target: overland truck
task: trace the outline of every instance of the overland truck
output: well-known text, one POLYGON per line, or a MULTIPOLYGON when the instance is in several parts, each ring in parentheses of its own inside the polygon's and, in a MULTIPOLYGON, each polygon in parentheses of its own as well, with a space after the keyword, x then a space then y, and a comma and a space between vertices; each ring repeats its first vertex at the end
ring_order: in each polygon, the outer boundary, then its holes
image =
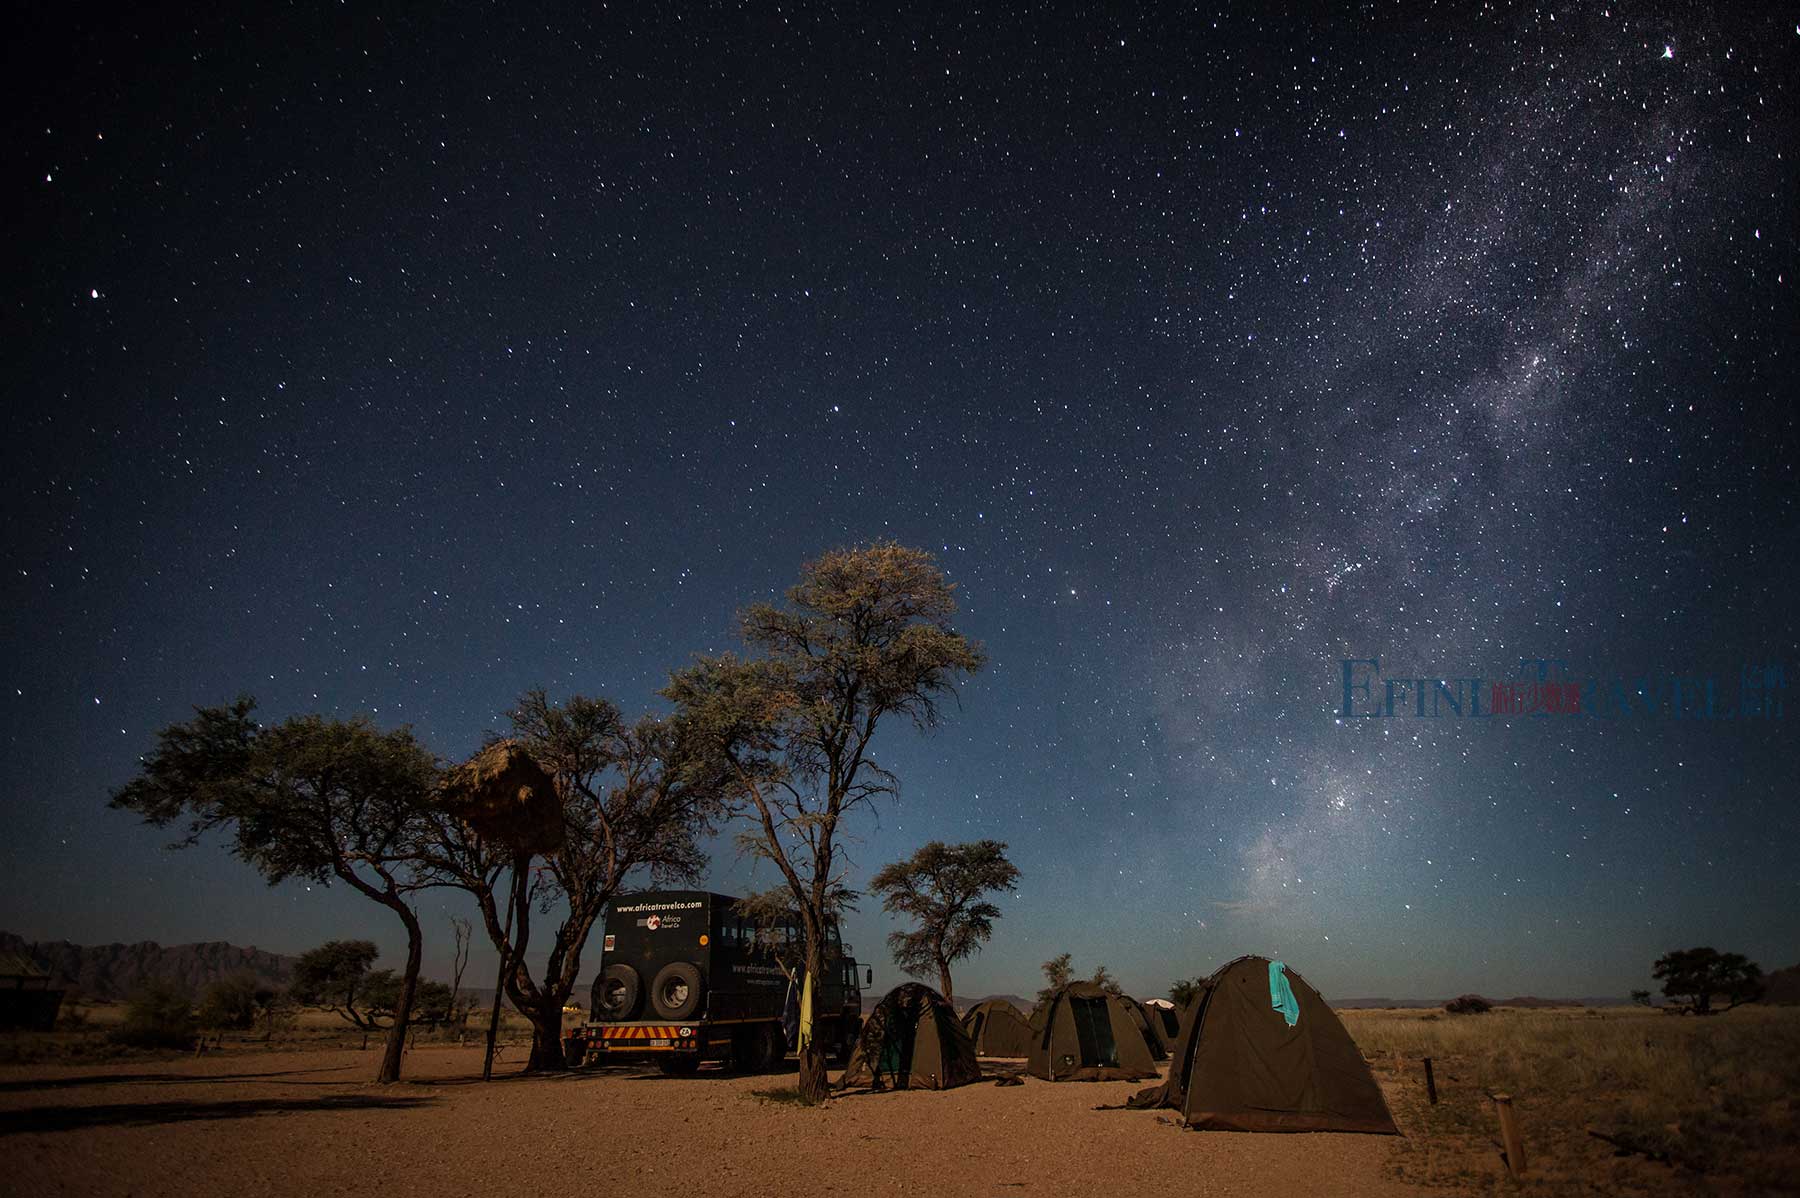
MULTIPOLYGON (((736 1070, 761 1073, 777 1067, 790 1047, 783 1020, 791 984, 776 956, 799 957, 803 936, 797 915, 784 924, 760 930, 740 913, 737 897, 701 891, 660 891, 618 895, 607 907, 599 971, 592 986, 592 1019, 565 1037, 565 1054, 570 1063, 655 1060, 667 1074, 693 1073, 702 1061, 717 1060, 736 1070)), ((814 980, 813 1034, 838 1066, 846 1061, 861 1029, 861 987, 872 971, 860 971, 834 921, 826 931, 824 977, 814 980)))

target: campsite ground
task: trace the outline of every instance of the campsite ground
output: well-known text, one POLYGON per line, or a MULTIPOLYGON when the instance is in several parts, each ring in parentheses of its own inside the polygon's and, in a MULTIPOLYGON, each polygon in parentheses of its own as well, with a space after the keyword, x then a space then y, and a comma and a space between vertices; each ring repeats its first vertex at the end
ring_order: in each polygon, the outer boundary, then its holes
MULTIPOLYGON (((793 1076, 677 1078, 619 1067, 535 1079, 517 1076, 523 1045, 508 1049, 497 1083, 479 1084, 480 1050, 426 1042, 408 1056, 405 1083, 373 1087, 376 1046, 360 1052, 329 1026, 297 1029, 275 1049, 241 1041, 201 1057, 139 1054, 95 1060, 99 1042, 15 1044, 0 1072, 0 1194, 378 1193, 400 1198, 494 1192, 584 1195, 872 1195, 910 1193, 1001 1195, 1446 1195, 1752 1195, 1800 1193, 1800 1126, 1792 1101, 1800 1085, 1800 1009, 1746 1008, 1709 1020, 1639 1010, 1506 1010, 1458 1019, 1427 1011, 1344 1011, 1344 1022, 1370 1061, 1405 1136, 1191 1134, 1175 1128, 1164 1111, 1094 1111, 1135 1091, 1134 1083, 974 1085, 946 1093, 851 1095, 814 1110, 782 1101, 793 1076), (1524 1127, 1529 1172, 1521 1184, 1507 1179, 1496 1149, 1491 1091, 1511 1092, 1524 1127), (1433 1056, 1440 1103, 1426 1103, 1421 1057, 1433 1056)), ((990 1072, 1019 1073, 1020 1062, 986 1062, 990 1072)))
MULTIPOLYGON (((945 1093, 856 1094, 813 1109, 757 1096, 793 1085, 790 1076, 662 1078, 658 1073, 616 1068, 480 1084, 478 1051, 449 1047, 409 1053, 407 1081, 392 1087, 369 1086, 374 1052, 231 1050, 202 1057, 96 1065, 12 1066, 0 1069, 0 1142, 10 1163, 0 1174, 0 1190, 41 1195, 376 1194, 398 1198, 486 1193, 824 1196, 905 1194, 1032 1195, 1306 1194, 1417 1195, 1386 1167, 1397 1141, 1387 1137, 1204 1135, 1180 1131, 1153 1111, 1092 1111, 1097 1103, 1123 1101, 1132 1084, 976 1084, 945 1093)), ((1020 1063, 995 1062, 994 1071, 1017 1073, 1020 1063)))

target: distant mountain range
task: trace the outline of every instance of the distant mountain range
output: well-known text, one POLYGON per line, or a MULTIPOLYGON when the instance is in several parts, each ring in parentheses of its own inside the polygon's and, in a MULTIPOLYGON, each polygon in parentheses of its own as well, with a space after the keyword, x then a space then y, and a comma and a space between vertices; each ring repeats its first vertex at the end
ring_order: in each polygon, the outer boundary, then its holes
POLYGON ((72 996, 91 1001, 122 1001, 144 983, 154 980, 168 982, 197 994, 213 980, 243 971, 276 985, 286 984, 296 958, 251 947, 243 948, 222 941, 166 946, 153 942, 82 946, 63 941, 30 942, 12 933, 0 932, 0 953, 22 953, 50 971, 72 996))
MULTIPOLYGON (((1029 1013, 1035 1004, 1036 1000, 1009 993, 1007 994, 991 994, 973 998, 955 996, 952 1001, 955 1008, 959 1011, 964 1011, 982 1002, 994 999, 1006 1001, 1022 1012, 1029 1013)), ((873 995, 865 998, 865 1006, 869 1006, 881 996, 873 995)))

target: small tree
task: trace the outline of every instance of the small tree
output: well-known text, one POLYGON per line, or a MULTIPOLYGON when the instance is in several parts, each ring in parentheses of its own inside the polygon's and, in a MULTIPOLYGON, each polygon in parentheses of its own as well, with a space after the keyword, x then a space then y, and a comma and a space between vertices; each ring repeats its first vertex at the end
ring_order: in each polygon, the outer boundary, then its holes
POLYGON ((451 922, 454 941, 451 988, 451 1019, 460 1027, 466 1020, 467 1007, 461 1001, 461 982, 468 963, 471 944, 472 923, 467 919, 462 917, 452 917, 451 922))
POLYGON ((363 940, 329 942, 303 954, 295 964, 290 994, 300 1003, 329 1010, 361 1030, 372 1031, 384 1026, 377 1016, 383 997, 389 1010, 397 995, 392 993, 392 970, 381 971, 387 980, 389 993, 378 993, 384 987, 380 977, 372 973, 372 966, 379 954, 374 942, 363 940))
POLYGON ((1653 1007, 1651 991, 1644 989, 1633 989, 1630 993, 1631 1000, 1634 1004, 1646 1007, 1653 1007))
POLYGON ((272 1040, 277 1033, 290 1030, 296 1025, 298 1016, 298 1005, 287 992, 272 986, 263 985, 258 987, 255 996, 256 1012, 255 1025, 262 1033, 262 1039, 266 1042, 272 1040))
POLYGON ((1065 952, 1043 963, 1041 967, 1047 983, 1036 995, 1036 1006, 1042 1007, 1053 997, 1056 991, 1073 982, 1072 954, 1065 952))
POLYGON ((1465 994, 1447 1002, 1444 1008, 1447 1014, 1456 1015, 1481 1014, 1490 1012, 1493 1004, 1478 994, 1465 994))
POLYGON ((197 1015, 199 1026, 211 1030, 249 1030, 254 1026, 257 1014, 257 994, 261 984, 255 975, 247 972, 238 972, 214 981, 203 991, 197 1015))
POLYGON ((317 716, 295 717, 268 728, 254 722, 255 700, 244 697, 227 706, 196 709, 195 719, 160 730, 156 749, 143 760, 139 775, 112 796, 111 806, 135 812, 157 828, 185 821, 186 831, 177 847, 193 846, 208 832, 224 829, 233 835, 233 853, 259 870, 271 884, 298 877, 323 886, 339 880, 392 911, 405 928, 408 945, 403 988, 377 1077, 382 1084, 400 1079, 407 1019, 422 960, 422 930, 409 901, 413 888, 409 872, 436 780, 436 763, 405 728, 380 733, 366 719, 340 720, 317 716))
POLYGON ((993 903, 979 900, 984 893, 1015 889, 1020 872, 1005 856, 1005 843, 987 840, 950 846, 933 840, 905 860, 887 866, 872 878, 869 889, 882 896, 885 910, 910 917, 919 925, 913 930, 891 932, 887 941, 896 962, 909 975, 923 979, 935 972, 944 998, 954 1001, 950 965, 975 953, 992 934, 992 924, 1002 913, 993 903))
POLYGON ((1113 978, 1105 964, 1100 964, 1096 969, 1091 979, 1092 983, 1100 987, 1108 993, 1115 995, 1123 995, 1122 986, 1113 978))
POLYGON ((1762 971, 1758 965, 1738 953, 1720 953, 1707 946, 1668 953, 1653 964, 1653 978, 1663 982, 1663 995, 1681 1002, 1681 1009, 1699 1015, 1715 1014, 1713 1001, 1716 996, 1727 1001, 1726 1011, 1744 1003, 1756 1001, 1763 993, 1762 971))
MULTIPOLYGON (((961 677, 982 667, 983 652, 950 625, 956 609, 954 589, 926 552, 891 543, 829 552, 804 566, 785 608, 760 603, 741 613, 744 643, 761 656, 746 660, 729 655, 705 658, 674 674, 663 694, 677 706, 677 720, 709 749, 752 819, 738 844, 755 859, 770 862, 785 883, 801 921, 807 972, 822 977, 827 920, 853 896, 844 882, 839 835, 850 811, 898 791, 898 780, 873 758, 875 731, 892 716, 907 720, 922 731, 938 724, 941 702, 961 677)), ((827 1094, 824 1046, 802 1031, 798 1089, 810 1101, 827 1094)))
POLYGON ((1188 980, 1179 980, 1173 983, 1168 992, 1169 999, 1179 1008, 1183 1009, 1200 993, 1205 981, 1204 977, 1188 980))
POLYGON ((124 1022, 110 1034, 114 1041, 134 1047, 188 1049, 194 1047, 197 1029, 191 993, 169 982, 152 980, 141 987, 130 997, 124 1022))
POLYGON ((415 998, 415 1013, 418 1020, 437 1027, 445 1026, 454 1018, 454 1001, 452 988, 446 984, 430 980, 421 980, 415 998))

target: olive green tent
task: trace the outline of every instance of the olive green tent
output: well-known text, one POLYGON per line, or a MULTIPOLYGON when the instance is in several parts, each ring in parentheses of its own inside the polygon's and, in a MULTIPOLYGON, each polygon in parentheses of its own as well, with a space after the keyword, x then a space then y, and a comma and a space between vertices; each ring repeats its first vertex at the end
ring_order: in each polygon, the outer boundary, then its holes
POLYGON ((1153 1061, 1161 1061, 1169 1058, 1169 1047, 1163 1035, 1161 1020, 1144 1005, 1136 999, 1126 996, 1124 1000, 1129 1013, 1144 1039, 1153 1061))
POLYGON ((1309 984, 1285 966, 1272 972, 1270 959, 1247 955, 1215 971, 1182 1014, 1182 1031, 1165 1084, 1141 1091, 1127 1103, 1134 1108, 1175 1108, 1186 1125, 1195 1129, 1284 1132, 1335 1131, 1399 1134, 1382 1094, 1361 1054, 1332 1010, 1309 984), (1271 985, 1276 971, 1286 982, 1298 1014, 1292 1025, 1278 1005, 1280 984, 1271 985))
POLYGON ((1147 1013, 1157 1019, 1165 1043, 1172 1051, 1178 1039, 1180 1032, 1179 1010, 1174 1003, 1166 999, 1150 999, 1143 1002, 1147 1013))
POLYGON ((961 1024, 972 1040, 979 1056, 1011 1058, 1022 1058, 1028 1055, 1032 1034, 1024 1016, 1009 1002, 1003 999, 990 999, 977 1004, 964 1013, 961 1024))
POLYGON ((1043 1005, 1041 1019, 1033 1018, 1034 1035, 1028 1056, 1027 1073, 1051 1081, 1090 1080, 1136 1080, 1156 1074, 1140 1018, 1135 1018, 1129 1001, 1088 981, 1078 981, 1060 988, 1043 1005))
POLYGON ((876 1089, 946 1089, 980 1080, 981 1072, 973 1043, 958 1021, 950 1004, 932 989, 919 983, 906 983, 884 996, 867 1019, 846 1067, 837 1084, 840 1089, 860 1085, 876 1089))

